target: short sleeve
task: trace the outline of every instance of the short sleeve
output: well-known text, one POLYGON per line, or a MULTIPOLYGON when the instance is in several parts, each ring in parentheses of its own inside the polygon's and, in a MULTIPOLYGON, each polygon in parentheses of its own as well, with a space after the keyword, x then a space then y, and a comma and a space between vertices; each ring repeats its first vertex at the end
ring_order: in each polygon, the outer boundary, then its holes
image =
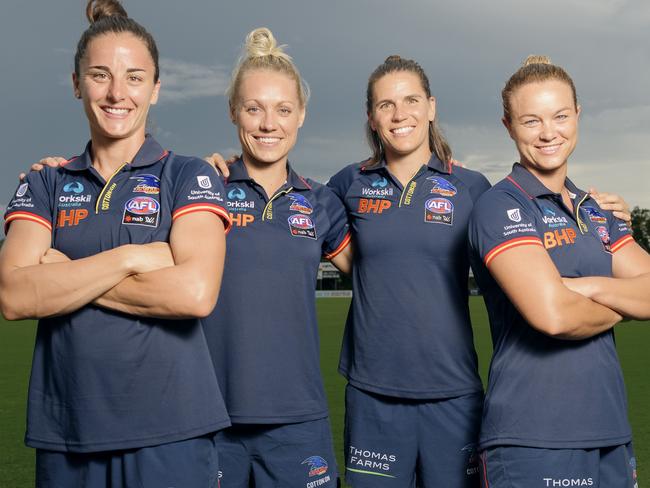
POLYGON ((7 208, 4 216, 5 224, 5 234, 8 232, 11 222, 18 220, 26 220, 34 222, 44 226, 51 232, 53 227, 52 222, 52 208, 50 201, 49 189, 46 180, 46 174, 55 171, 46 167, 45 169, 39 172, 30 172, 16 190, 7 208))
POLYGON ((350 243, 350 233, 346 211, 342 202, 329 187, 322 187, 320 190, 322 197, 322 204, 327 215, 330 225, 327 234, 324 239, 323 248, 323 254, 326 259, 332 259, 342 251, 350 243))
POLYGON ((354 175, 358 172, 359 164, 355 163, 345 167, 330 178, 326 184, 341 201, 345 202, 345 197, 354 179, 354 175))
POLYGON ((529 209, 512 196, 504 192, 489 190, 478 201, 473 210, 469 225, 469 239, 472 250, 478 254, 486 266, 498 255, 506 250, 523 245, 533 245, 544 246, 541 237, 536 227, 535 220, 529 209))
POLYGON ((232 225, 229 214, 226 209, 224 200, 225 190, 221 178, 213 167, 198 159, 189 159, 176 177, 172 216, 173 220, 193 212, 205 211, 214 213, 220 217, 223 221, 227 233, 232 225))
MULTIPOLYGON (((612 253, 615 253, 626 245, 634 241, 631 230, 624 221, 615 217, 611 212, 607 212, 608 227, 610 244, 612 253)), ((600 238, 603 238, 602 234, 600 238)))

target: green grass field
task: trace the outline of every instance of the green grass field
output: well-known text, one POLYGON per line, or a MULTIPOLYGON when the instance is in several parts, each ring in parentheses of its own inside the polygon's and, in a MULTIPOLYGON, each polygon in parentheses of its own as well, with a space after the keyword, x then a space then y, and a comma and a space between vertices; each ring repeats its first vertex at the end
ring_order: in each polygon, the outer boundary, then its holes
MULTIPOLYGON (((33 475, 33 451, 23 446, 25 418, 25 402, 35 329, 34 322, 19 322, 13 323, 0 321, 0 488, 21 488, 34 486, 33 475)), ((617 344, 627 383, 631 420, 635 438, 635 446, 641 483, 650 476, 650 414, 650 383, 648 375, 650 371, 650 356, 646 350, 650 344, 650 322, 630 322, 617 327, 617 344)), ((331 411, 331 419, 339 466, 343 467, 343 398, 345 382, 336 371, 342 333, 349 299, 318 299, 318 309, 321 334, 322 368, 331 411)), ((475 343, 479 354, 481 375, 485 381, 491 351, 491 343, 485 310, 481 298, 471 298, 471 304, 475 343)))

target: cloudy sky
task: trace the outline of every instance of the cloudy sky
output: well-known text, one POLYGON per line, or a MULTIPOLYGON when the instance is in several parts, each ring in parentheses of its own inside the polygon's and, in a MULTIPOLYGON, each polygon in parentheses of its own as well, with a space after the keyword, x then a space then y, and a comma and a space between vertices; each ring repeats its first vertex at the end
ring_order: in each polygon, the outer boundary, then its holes
MULTIPOLYGON (((622 193, 632 205, 650 207, 650 7, 648 0, 546 0, 542 2, 515 0, 392 0, 274 0, 270 1, 160 0, 124 0, 128 13, 148 28, 157 40, 162 58, 162 99, 152 114, 152 131, 164 146, 179 153, 203 156, 214 150, 230 153, 238 147, 235 130, 228 118, 224 90, 246 34, 257 26, 268 26, 295 59, 313 92, 307 118, 291 160, 300 173, 324 181, 344 164, 363 159, 369 154, 364 138, 364 92, 369 73, 391 53, 417 59, 429 74, 441 124, 457 157, 495 182, 507 173, 517 154, 500 121, 500 91, 505 81, 529 53, 546 54, 569 71, 575 81, 582 107, 581 140, 570 164, 570 176, 580 186, 622 193)), ((74 47, 86 24, 83 12, 85 0, 36 1, 3 0, 0 39, 2 94, 0 101, 3 159, 0 182, 0 206, 5 206, 16 186, 16 174, 47 153, 73 156, 81 151, 89 135, 81 103, 73 98, 70 83, 74 47)))

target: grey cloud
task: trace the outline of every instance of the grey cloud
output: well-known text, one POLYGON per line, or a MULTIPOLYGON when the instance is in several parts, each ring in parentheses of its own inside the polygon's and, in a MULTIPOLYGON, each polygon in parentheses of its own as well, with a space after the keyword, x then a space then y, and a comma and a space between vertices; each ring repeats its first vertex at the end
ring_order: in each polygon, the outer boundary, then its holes
POLYGON ((210 66, 168 58, 162 58, 160 62, 161 68, 161 84, 160 103, 171 102, 179 103, 198 98, 223 96, 229 83, 229 69, 219 65, 210 66))

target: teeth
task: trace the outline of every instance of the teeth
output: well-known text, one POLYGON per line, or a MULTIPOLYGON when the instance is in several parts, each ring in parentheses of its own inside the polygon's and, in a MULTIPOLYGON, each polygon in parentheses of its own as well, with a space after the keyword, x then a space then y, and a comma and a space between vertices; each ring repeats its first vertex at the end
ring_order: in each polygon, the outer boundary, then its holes
POLYGON ((393 129, 392 132, 396 134, 401 135, 409 133, 413 130, 413 127, 400 127, 402 128, 393 129))
POLYGON ((114 108, 110 107, 106 107, 103 109, 107 112, 111 114, 120 115, 124 115, 128 113, 129 111, 128 109, 114 108))
POLYGON ((279 141, 279 138, 269 137, 258 137, 257 140, 263 143, 270 144, 275 143, 279 141))
POLYGON ((539 149, 542 153, 547 154, 552 154, 556 152, 560 146, 560 144, 555 145, 540 147, 539 149))

